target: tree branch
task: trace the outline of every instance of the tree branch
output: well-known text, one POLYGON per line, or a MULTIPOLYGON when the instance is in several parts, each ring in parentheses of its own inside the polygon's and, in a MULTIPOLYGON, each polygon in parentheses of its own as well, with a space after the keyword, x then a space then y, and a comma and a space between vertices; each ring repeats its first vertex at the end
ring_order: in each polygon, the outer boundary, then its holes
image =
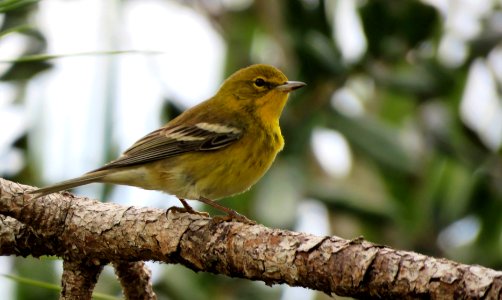
POLYGON ((31 255, 37 257, 53 251, 49 248, 46 247, 51 245, 50 244, 46 244, 43 239, 40 239, 31 228, 25 225, 13 218, 2 215, 0 215, 0 255, 13 255, 27 257, 25 256, 31 255))
POLYGON ((133 299, 155 300, 157 298, 152 288, 151 277, 151 273, 142 261, 134 262, 129 262, 122 261, 113 263, 114 268, 124 290, 125 299, 133 299))
POLYGON ((24 194, 30 187, 0 179, 0 213, 14 218, 32 229, 42 242, 50 245, 43 248, 51 255, 57 255, 72 261, 80 261, 92 258, 95 263, 109 261, 115 262, 151 260, 182 264, 191 269, 262 281, 268 284, 283 283, 293 286, 301 286, 333 294, 356 297, 371 297, 408 299, 417 298, 446 299, 500 299, 502 294, 502 273, 484 267, 461 264, 444 259, 438 259, 407 251, 400 251, 367 242, 361 239, 347 240, 336 237, 322 237, 301 233, 233 222, 217 222, 201 216, 149 208, 126 207, 109 203, 102 203, 84 198, 75 198, 70 193, 56 194, 36 200, 24 194))
POLYGON ((63 265, 63 273, 61 282, 62 288, 60 295, 60 300, 72 300, 76 299, 83 300, 91 300, 93 291, 99 275, 103 269, 103 265, 99 264, 94 264, 93 260, 85 261, 74 261, 64 260, 63 265))

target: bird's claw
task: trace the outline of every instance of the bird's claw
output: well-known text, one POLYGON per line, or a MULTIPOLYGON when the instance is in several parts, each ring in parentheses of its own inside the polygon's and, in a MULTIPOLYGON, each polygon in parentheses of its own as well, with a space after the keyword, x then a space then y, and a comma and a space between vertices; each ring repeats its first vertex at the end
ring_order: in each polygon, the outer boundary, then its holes
POLYGON ((169 208, 168 208, 166 212, 166 216, 169 212, 184 213, 186 213, 198 215, 204 217, 210 217, 209 213, 205 212, 202 212, 194 210, 192 208, 188 208, 173 206, 169 208))
POLYGON ((227 222, 234 221, 250 225, 256 225, 257 223, 256 221, 249 219, 243 215, 240 214, 234 211, 233 212, 226 215, 213 217, 213 221, 217 223, 222 222, 227 222))

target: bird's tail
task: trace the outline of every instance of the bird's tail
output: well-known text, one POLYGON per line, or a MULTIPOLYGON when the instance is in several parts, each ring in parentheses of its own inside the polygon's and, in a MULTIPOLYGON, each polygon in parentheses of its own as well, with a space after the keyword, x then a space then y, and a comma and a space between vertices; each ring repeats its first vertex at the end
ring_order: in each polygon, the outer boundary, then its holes
POLYGON ((104 171, 98 171, 94 172, 91 172, 83 175, 83 176, 68 180, 46 187, 34 190, 27 192, 30 194, 35 194, 37 198, 50 194, 61 191, 84 185, 95 182, 99 182, 103 177, 107 175, 108 172, 104 171))

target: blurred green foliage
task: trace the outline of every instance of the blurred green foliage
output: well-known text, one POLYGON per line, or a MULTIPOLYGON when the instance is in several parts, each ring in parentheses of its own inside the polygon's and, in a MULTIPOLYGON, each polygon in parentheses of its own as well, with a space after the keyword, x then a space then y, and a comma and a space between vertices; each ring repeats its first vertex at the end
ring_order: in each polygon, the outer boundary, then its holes
MULTIPOLYGON (((293 95, 281 121, 287 145, 273 168, 289 167, 294 170, 297 198, 316 198, 329 208, 332 234, 350 238, 361 235, 374 242, 431 255, 446 257, 468 263, 475 263, 498 269, 502 268, 502 194, 500 153, 489 150, 474 132, 464 125, 459 114, 460 101, 471 62, 477 57, 485 57, 502 39, 484 30, 467 45, 473 49, 461 65, 449 68, 439 61, 435 50, 443 33, 444 19, 436 9, 418 1, 360 1, 359 13, 368 45, 365 55, 355 64, 345 64, 333 38, 334 27, 329 19, 327 2, 321 1, 278 1, 256 0, 248 7, 239 10, 225 9, 223 5, 218 12, 205 7, 207 1, 190 1, 198 11, 211 20, 227 44, 226 74, 261 60, 276 64, 292 79, 308 82, 308 87, 293 95), (340 132, 349 143, 352 155, 352 170, 346 178, 335 178, 327 174, 313 155, 310 141, 315 128, 328 128, 340 132), (358 77, 374 84, 362 103, 364 113, 352 117, 332 107, 332 94, 358 77), (480 231, 466 243, 441 245, 441 233, 452 224, 465 219, 476 220, 480 231), (278 51, 270 57, 258 56, 252 49, 265 36, 278 51), (438 122, 430 122, 435 115, 438 122)), ((165 276, 154 284, 160 299, 279 299, 280 289, 265 287, 261 284, 209 274, 198 274, 179 266, 165 267, 165 276)), ((31 27, 29 15, 36 13, 35 1, 2 1, 0 11, 5 14, 1 32, 20 28, 19 32, 30 37, 31 46, 23 55, 42 54, 47 42, 42 33, 31 27)), ((280 181, 281 177, 268 175, 252 191, 221 202, 267 224, 253 206, 268 180, 280 181)), ((41 60, 13 64, 0 79, 24 83, 51 66, 48 62, 41 60)), ((17 259, 13 272, 26 277, 34 276, 33 269, 53 270, 42 261, 32 262, 33 267, 26 268, 22 259, 17 259)), ((31 294, 19 288, 18 299, 40 299, 40 293, 31 294)), ((14 180, 27 183, 26 172, 21 172, 14 180)), ((293 228, 294 220, 290 218, 282 227, 293 228)), ((500 7, 495 7, 486 19, 490 18, 500 7)), ((178 110, 169 103, 169 112, 178 110)), ((52 291, 47 291, 46 299, 50 299, 52 291)), ((282 187, 285 182, 273 182, 282 187)))

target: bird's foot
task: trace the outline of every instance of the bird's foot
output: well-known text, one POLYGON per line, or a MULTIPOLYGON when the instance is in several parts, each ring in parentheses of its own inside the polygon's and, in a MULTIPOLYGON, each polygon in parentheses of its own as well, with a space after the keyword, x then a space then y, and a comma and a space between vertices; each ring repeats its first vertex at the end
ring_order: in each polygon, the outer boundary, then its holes
POLYGON ((191 207, 189 209, 175 206, 171 206, 173 207, 168 208, 166 212, 166 215, 170 212, 182 213, 186 213, 198 215, 204 217, 210 217, 210 215, 206 212, 202 212, 193 210, 191 207))
POLYGON ((250 225, 256 225, 257 223, 256 221, 249 219, 243 215, 238 213, 234 211, 232 211, 226 215, 218 216, 213 217, 213 221, 217 223, 222 222, 227 222, 234 221, 250 225))

